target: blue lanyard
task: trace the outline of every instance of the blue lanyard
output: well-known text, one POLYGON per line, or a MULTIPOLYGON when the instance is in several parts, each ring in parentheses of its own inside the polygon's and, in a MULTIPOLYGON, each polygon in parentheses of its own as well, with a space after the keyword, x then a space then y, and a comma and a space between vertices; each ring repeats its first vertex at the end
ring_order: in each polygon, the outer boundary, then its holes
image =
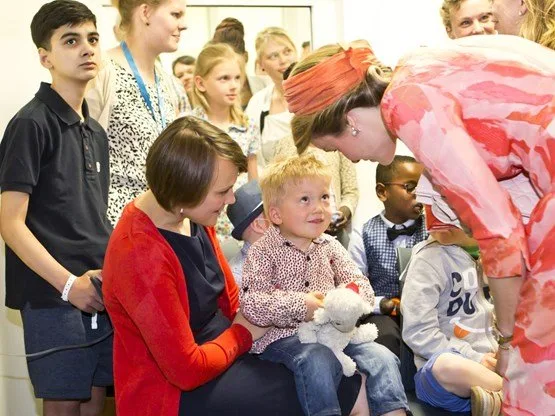
MULTIPOLYGON (((121 46, 127 61, 133 73, 135 79, 140 91, 140 93, 154 121, 157 122, 151 100, 145 84, 139 72, 134 60, 128 47, 124 41, 122 41, 121 46)), ((161 129, 162 130, 166 127, 166 123, 164 111, 164 100, 161 92, 160 81, 154 69, 155 82, 158 98, 158 105, 160 113, 161 129)))

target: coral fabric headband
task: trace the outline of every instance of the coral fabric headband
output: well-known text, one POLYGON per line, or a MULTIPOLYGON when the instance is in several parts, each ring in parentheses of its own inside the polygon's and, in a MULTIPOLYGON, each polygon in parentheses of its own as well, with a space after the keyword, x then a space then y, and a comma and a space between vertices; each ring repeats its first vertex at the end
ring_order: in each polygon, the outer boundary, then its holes
POLYGON ((373 52, 368 48, 352 48, 352 47, 321 62, 309 69, 287 79, 284 83, 285 97, 288 103, 289 111, 297 115, 308 115, 322 110, 338 100, 351 89, 363 80, 371 63, 373 52))

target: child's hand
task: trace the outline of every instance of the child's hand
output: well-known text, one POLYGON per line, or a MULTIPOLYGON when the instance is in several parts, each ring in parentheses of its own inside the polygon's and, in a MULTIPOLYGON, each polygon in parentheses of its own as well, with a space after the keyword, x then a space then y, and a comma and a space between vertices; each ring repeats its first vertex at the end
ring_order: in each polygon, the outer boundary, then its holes
POLYGON ((495 357, 495 353, 491 352, 484 354, 484 355, 480 363, 487 368, 492 371, 495 371, 497 363, 497 359, 495 357))
POLYGON ((310 292, 305 295, 305 303, 307 307, 307 313, 305 318, 305 322, 308 322, 312 320, 314 316, 314 312, 319 308, 323 306, 323 302, 324 296, 321 292, 310 292))

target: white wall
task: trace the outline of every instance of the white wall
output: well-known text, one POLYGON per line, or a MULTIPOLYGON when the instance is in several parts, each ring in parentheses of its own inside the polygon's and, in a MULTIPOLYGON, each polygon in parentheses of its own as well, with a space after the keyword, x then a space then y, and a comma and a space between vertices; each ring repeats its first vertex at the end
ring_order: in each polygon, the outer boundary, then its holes
MULTIPOLYGON (((362 38, 368 39, 373 46, 377 55, 390 65, 394 65, 399 56, 408 49, 445 37, 437 12, 440 0, 415 1, 409 0, 250 0, 248 4, 310 6, 312 10, 312 38, 315 47, 334 42, 362 38)), ((33 15, 46 0, 26 0, 18 2, 6 2, 0 15, 0 49, 3 53, 5 64, 1 66, 2 96, 0 103, 0 134, 2 134, 9 120, 18 109, 32 98, 41 80, 48 80, 48 73, 40 67, 35 48, 30 38, 29 25, 33 15)), ((40 414, 32 394, 24 358, 0 356, 0 416, 40 414)), ((21 325, 18 312, 9 310, 3 306, 4 292, 4 253, 2 248, 0 255, 0 353, 20 354, 24 352, 21 325)), ((379 211, 381 207, 374 194, 374 166, 366 161, 357 165, 361 195, 356 221, 360 222, 379 211)), ((116 44, 112 32, 114 11, 104 6, 108 0, 83 0, 99 18, 98 25, 105 48, 116 44)), ((191 0, 189 4, 228 6, 239 3, 235 0, 191 0)), ((185 37, 207 32, 203 28, 196 26, 196 19, 191 19, 185 37)), ((253 40, 254 34, 247 34, 253 40)), ((406 148, 398 151, 406 153, 406 148)))

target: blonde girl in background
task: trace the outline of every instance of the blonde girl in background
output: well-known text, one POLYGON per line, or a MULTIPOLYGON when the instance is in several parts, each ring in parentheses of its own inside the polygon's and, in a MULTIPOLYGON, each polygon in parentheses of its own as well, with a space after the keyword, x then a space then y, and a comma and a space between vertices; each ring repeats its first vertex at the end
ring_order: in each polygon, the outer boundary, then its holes
POLYGON ((258 34, 255 41, 255 45, 257 56, 257 62, 261 69, 272 79, 273 83, 257 93, 252 97, 247 107, 246 112, 256 123, 261 133, 261 142, 258 160, 259 168, 263 168, 274 159, 276 145, 280 139, 291 135, 290 123, 292 115, 288 110, 287 103, 283 94, 283 75, 289 66, 297 60, 297 52, 293 42, 286 32, 280 27, 268 27, 258 34))
MULTIPOLYGON (((247 159, 248 168, 246 173, 240 174, 235 184, 234 189, 238 188, 249 180, 258 178, 256 156, 259 149, 259 131, 255 123, 242 110, 240 104, 240 92, 244 77, 244 60, 228 44, 207 44, 197 58, 195 69, 193 93, 193 116, 206 120, 226 133, 239 144, 247 159)), ((232 225, 224 211, 220 215, 216 225, 216 229, 220 242, 230 241, 234 242, 231 236, 232 225)))
POLYGON ((92 83, 86 97, 92 117, 100 122, 107 132, 109 140, 110 172, 110 185, 108 207, 108 217, 112 224, 116 224, 125 205, 147 189, 145 174, 145 164, 147 152, 154 141, 165 127, 175 119, 179 109, 179 101, 173 83, 173 77, 162 69, 158 62, 160 53, 177 51, 181 32, 185 29, 185 11, 186 5, 184 0, 120 0, 111 2, 118 9, 121 20, 119 28, 122 39, 121 44, 107 52, 108 57, 98 75, 92 83))
MULTIPOLYGON (((231 17, 227 17, 222 20, 215 29, 213 37, 210 43, 225 43, 232 47, 234 51, 244 59, 245 65, 248 63, 249 57, 245 47, 244 32, 244 26, 238 19, 231 17)), ((241 89, 240 100, 241 108, 245 109, 253 95, 272 83, 268 76, 250 75, 246 73, 244 81, 241 89)))

